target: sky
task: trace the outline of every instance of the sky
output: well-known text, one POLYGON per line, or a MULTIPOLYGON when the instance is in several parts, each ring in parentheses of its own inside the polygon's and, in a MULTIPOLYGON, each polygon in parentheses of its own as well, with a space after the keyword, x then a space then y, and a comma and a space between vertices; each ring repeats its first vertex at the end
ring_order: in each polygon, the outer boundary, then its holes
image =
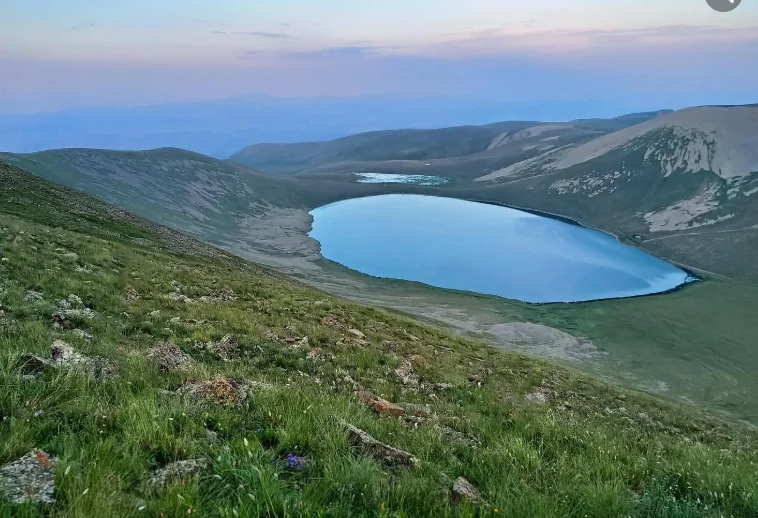
POLYGON ((241 96, 322 97, 396 96, 401 97, 478 98, 516 102, 600 100, 634 98, 651 108, 680 107, 690 104, 738 104, 758 101, 758 0, 745 0, 731 13, 717 13, 702 0, 265 0, 131 0, 122 3, 91 0, 0 0, 0 113, 40 112, 87 106, 128 106, 218 99, 241 96))

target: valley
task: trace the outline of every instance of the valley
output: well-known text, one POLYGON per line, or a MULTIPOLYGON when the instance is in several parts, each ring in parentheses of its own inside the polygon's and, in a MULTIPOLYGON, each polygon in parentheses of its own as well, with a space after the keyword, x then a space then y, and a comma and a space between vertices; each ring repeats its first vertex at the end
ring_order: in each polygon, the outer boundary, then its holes
POLYGON ((136 152, 56 150, 26 155, 0 154, 1 160, 89 194, 339 296, 387 308, 448 325, 461 333, 483 336, 508 349, 556 358, 622 383, 718 411, 729 417, 758 423, 757 375, 750 363, 758 330, 751 309, 758 299, 754 258, 743 250, 758 250, 758 205, 751 202, 758 176, 750 170, 753 106, 639 114, 612 119, 545 124, 518 122, 476 127, 374 133, 321 143, 251 147, 225 161, 177 149, 136 152), (339 200, 393 193, 421 194, 495 203, 568 218, 615 235, 618 239, 698 273, 705 281, 668 295, 569 305, 534 306, 500 298, 433 288, 418 283, 371 278, 321 258, 318 242, 306 236, 311 227, 310 210, 339 200), (545 325, 591 346, 602 354, 584 355, 562 354, 557 338, 546 344, 540 331, 516 341, 497 327, 514 321, 545 325), (358 183, 353 173, 416 174, 450 178, 448 184, 358 183), (699 129, 700 121, 739 109, 738 125, 726 128, 726 121, 699 129), (729 156, 747 149, 739 158, 724 162, 722 132, 736 143, 729 156), (671 338, 671 327, 689 338, 671 338), (690 137, 682 134, 681 123, 690 129, 690 137))

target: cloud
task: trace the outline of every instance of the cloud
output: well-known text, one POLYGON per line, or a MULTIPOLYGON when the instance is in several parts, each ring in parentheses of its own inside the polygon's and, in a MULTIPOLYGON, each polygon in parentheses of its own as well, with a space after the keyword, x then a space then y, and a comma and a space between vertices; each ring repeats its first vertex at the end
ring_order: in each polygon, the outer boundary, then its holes
POLYGON ((664 48, 694 46, 709 42, 728 43, 738 43, 758 40, 758 27, 725 27, 702 25, 681 25, 667 25, 625 29, 621 28, 573 30, 565 29, 515 31, 509 26, 501 28, 456 35, 443 41, 431 42, 419 46, 414 52, 422 54, 455 57, 478 55, 494 55, 518 51, 524 51, 535 54, 554 54, 565 55, 580 50, 603 52, 613 49, 664 48))
POLYGON ((211 34, 222 35, 230 35, 251 36, 272 39, 296 39, 296 36, 284 33, 271 32, 261 31, 224 31, 214 30, 211 34))

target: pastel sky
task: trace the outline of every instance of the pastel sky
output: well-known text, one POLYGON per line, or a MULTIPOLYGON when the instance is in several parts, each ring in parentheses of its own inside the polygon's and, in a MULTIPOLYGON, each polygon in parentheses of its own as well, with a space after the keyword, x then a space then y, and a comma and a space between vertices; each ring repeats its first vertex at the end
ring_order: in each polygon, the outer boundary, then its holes
POLYGON ((660 108, 677 104, 758 102, 758 61, 758 0, 746 0, 732 13, 716 13, 702 0, 256 0, 132 0, 112 3, 99 0, 1 0, 0 33, 0 112, 41 111, 81 106, 150 104, 262 94, 276 96, 401 96, 478 97, 507 101, 574 100, 636 96, 660 108))

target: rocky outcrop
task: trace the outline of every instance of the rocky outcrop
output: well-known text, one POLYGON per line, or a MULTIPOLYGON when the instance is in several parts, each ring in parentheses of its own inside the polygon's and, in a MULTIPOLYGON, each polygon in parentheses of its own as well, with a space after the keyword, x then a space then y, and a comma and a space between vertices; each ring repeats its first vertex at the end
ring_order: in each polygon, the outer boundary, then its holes
POLYGON ((451 499, 452 503, 457 505, 459 504, 468 503, 480 506, 487 506, 488 504, 480 495, 479 490, 464 477, 458 477, 453 484, 451 491, 451 499))
POLYGON ((182 481, 187 478, 196 474, 204 469, 208 464, 207 459, 190 459, 186 460, 173 462, 160 469, 153 471, 147 481, 147 485, 155 488, 165 486, 172 482, 182 481))
POLYGON ((378 415, 383 416, 391 416, 398 417, 405 414, 405 410, 401 407, 382 398, 372 393, 365 391, 356 391, 355 395, 361 402, 372 410, 378 415))
POLYGON ((419 464, 418 459, 409 453, 378 441, 366 432, 352 425, 347 424, 350 443, 357 449, 363 453, 369 455, 388 467, 413 467, 419 464))

